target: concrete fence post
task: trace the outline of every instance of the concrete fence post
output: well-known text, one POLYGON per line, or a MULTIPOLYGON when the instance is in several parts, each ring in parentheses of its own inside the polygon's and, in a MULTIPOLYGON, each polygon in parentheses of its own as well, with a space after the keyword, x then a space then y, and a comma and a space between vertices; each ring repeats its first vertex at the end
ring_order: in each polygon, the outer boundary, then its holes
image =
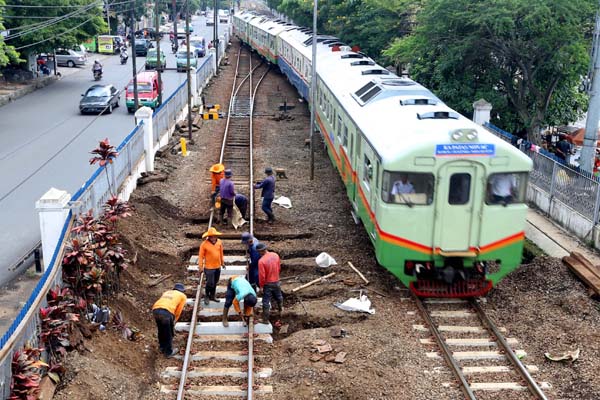
POLYGON ((135 114, 136 119, 143 121, 144 137, 145 162, 146 166, 146 171, 150 172, 154 170, 154 144, 153 121, 153 110, 150 108, 145 106, 138 109, 135 114))
POLYGON ((194 67, 190 67, 191 86, 192 102, 192 106, 197 106, 198 104, 198 92, 197 87, 198 89, 197 74, 197 69, 194 67))
POLYGON ((483 125, 490 122, 491 115, 492 105, 483 99, 479 99, 479 100, 473 103, 474 112, 473 117, 473 121, 479 125, 483 125))
POLYGON ((50 188, 36 203, 36 208, 39 214, 39 218, 43 257, 43 267, 42 272, 48 268, 54 252, 59 240, 64 224, 69 212, 67 206, 70 199, 71 195, 65 191, 54 188, 50 188))

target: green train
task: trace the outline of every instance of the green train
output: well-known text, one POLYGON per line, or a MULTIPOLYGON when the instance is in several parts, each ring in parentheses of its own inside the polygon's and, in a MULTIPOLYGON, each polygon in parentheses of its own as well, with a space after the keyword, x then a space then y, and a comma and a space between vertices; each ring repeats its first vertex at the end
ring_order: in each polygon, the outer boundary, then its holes
MULTIPOLYGON (((526 198, 527 183, 533 162, 523 153, 448 107, 430 91, 411 79, 397 76, 378 65, 366 55, 330 36, 317 36, 317 83, 316 116, 318 127, 325 140, 330 158, 340 173, 355 214, 362 222, 374 247, 377 261, 420 297, 470 297, 483 295, 521 263, 527 207, 526 198)), ((313 36, 310 30, 249 12, 234 15, 234 32, 241 40, 281 69, 303 98, 309 101, 313 36)))

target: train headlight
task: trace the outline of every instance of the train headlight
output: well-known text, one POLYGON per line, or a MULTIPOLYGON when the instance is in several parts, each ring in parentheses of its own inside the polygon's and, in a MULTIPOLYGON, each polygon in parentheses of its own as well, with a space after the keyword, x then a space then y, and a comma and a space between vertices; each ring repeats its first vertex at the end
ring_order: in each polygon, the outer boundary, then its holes
POLYGON ((452 140, 455 141, 465 142, 466 141, 473 141, 477 139, 478 138, 478 134, 476 130, 472 129, 459 129, 452 131, 450 134, 452 140))
POLYGON ((478 135, 477 131, 473 130, 472 130, 466 134, 466 139, 470 141, 477 139, 478 135))
POLYGON ((457 130, 453 132, 452 131, 451 136, 452 140, 457 141, 461 140, 463 136, 463 132, 461 130, 457 130))

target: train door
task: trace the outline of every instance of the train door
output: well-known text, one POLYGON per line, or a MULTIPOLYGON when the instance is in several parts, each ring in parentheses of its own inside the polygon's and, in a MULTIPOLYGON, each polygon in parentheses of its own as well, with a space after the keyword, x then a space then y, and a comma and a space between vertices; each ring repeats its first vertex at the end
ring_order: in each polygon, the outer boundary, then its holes
POLYGON ((477 189, 480 185, 484 172, 482 167, 476 164, 460 161, 450 163, 440 169, 438 173, 435 230, 435 247, 446 252, 463 252, 479 245, 471 240, 478 236, 477 225, 478 217, 481 211, 481 195, 477 189))
POLYGON ((379 165, 379 161, 376 155, 366 142, 363 144, 364 148, 361 171, 360 182, 360 188, 364 195, 362 200, 364 209, 359 209, 359 213, 367 230, 371 237, 372 241, 376 241, 376 223, 375 218, 377 210, 377 184, 379 165))

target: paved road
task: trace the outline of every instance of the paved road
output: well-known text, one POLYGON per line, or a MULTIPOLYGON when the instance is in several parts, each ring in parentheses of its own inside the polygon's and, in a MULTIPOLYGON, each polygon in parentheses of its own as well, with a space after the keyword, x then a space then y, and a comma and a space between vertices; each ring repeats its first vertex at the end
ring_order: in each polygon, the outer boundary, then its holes
MULTIPOLYGON (((20 271, 10 271, 9 267, 39 241, 39 222, 34 203, 51 187, 65 190, 72 194, 85 182, 97 167, 89 165, 89 151, 97 145, 98 141, 108 137, 116 147, 134 127, 134 116, 126 112, 124 94, 119 107, 110 115, 95 116, 79 114, 78 105, 82 93, 93 84, 91 64, 53 84, 0 108, 0 222, 0 286, 16 276, 20 271)), ((100 83, 111 83, 122 90, 132 77, 131 55, 126 65, 120 65, 119 56, 110 56, 103 60, 104 74, 100 83)), ((164 88, 163 95, 165 99, 185 80, 186 74, 167 70, 163 75, 164 88)), ((195 17, 192 22, 195 35, 204 36, 208 43, 212 38, 212 27, 205 26, 205 17, 195 17)), ((175 67, 168 36, 160 43, 167 56, 167 67, 175 67)), ((143 68, 145 57, 137 57, 138 69, 143 68)), ((221 35, 227 27, 219 24, 221 35)))

